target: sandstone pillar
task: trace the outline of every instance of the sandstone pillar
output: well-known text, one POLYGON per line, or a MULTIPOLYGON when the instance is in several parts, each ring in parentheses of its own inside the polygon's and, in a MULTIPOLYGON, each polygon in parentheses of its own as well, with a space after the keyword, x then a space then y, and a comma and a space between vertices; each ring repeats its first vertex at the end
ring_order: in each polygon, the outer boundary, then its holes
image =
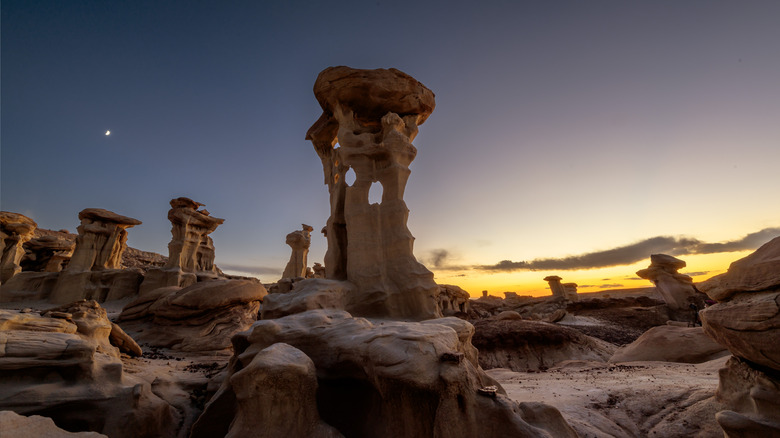
POLYGON ((19 213, 1 211, 0 216, 0 283, 5 282, 21 271, 20 262, 25 253, 23 245, 32 238, 37 225, 33 220, 19 213))
POLYGON ((314 87, 315 95, 323 109, 323 114, 307 133, 322 161, 325 181, 329 188, 331 213, 326 226, 328 248, 325 258, 326 278, 353 282, 362 296, 352 307, 352 312, 369 316, 388 316, 422 319, 440 316, 436 304, 437 286, 433 280, 433 274, 417 261, 413 254, 413 237, 407 227, 408 209, 403 199, 405 187, 410 173, 409 166, 418 151, 411 143, 418 132, 418 128, 433 111, 435 104, 433 93, 409 75, 394 69, 360 70, 342 66, 329 68, 320 73, 314 87), (370 187, 377 182, 383 191, 381 203, 370 204, 368 198, 370 187), (344 176, 351 170, 356 176, 354 183, 348 184, 344 176))
POLYGON ((294 231, 286 236, 286 243, 291 247, 292 251, 290 259, 281 278, 294 278, 307 276, 307 257, 311 241, 311 234, 313 227, 302 223, 302 230, 294 231))
POLYGON ((68 240, 49 235, 29 240, 25 246, 31 255, 23 262, 25 270, 40 272, 58 272, 62 271, 63 263, 70 260, 74 251, 75 243, 68 240))
POLYGON ((669 308, 676 311, 688 311, 690 304, 695 304, 701 309, 704 295, 698 292, 693 285, 691 277, 677 272, 680 269, 686 266, 686 262, 671 256, 663 254, 653 254, 651 257, 651 263, 648 268, 635 272, 640 277, 649 280, 655 284, 657 290, 669 308))
POLYGON ((562 285, 566 299, 570 301, 578 301, 578 296, 577 289, 578 285, 575 283, 564 283, 562 285))
POLYGON ((559 298, 566 298, 566 294, 563 286, 561 283, 561 277, 557 276, 549 276, 544 278, 544 281, 547 281, 554 297, 559 298))

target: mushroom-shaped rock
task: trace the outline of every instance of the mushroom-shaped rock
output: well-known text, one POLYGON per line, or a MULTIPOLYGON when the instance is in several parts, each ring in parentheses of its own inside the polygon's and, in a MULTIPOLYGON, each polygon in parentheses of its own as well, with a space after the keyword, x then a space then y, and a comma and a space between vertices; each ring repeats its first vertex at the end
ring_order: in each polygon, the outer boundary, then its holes
POLYGON ((561 283, 562 278, 558 276, 548 276, 544 278, 544 281, 547 281, 554 297, 559 298, 565 298, 566 294, 563 286, 561 283))
POLYGON ((421 125, 435 109, 435 96, 433 92, 411 76, 397 69, 356 69, 344 66, 328 67, 320 73, 314 85, 314 94, 326 114, 332 115, 339 106, 352 111, 358 119, 365 123, 376 123, 390 111, 400 116, 413 115, 417 117, 416 124, 421 125))
POLYGON ((311 233, 314 228, 306 224, 302 224, 302 229, 289 233, 286 237, 286 243, 291 247, 292 251, 290 259, 283 273, 282 278, 289 278, 306 277, 307 265, 307 257, 311 241, 311 233))
POLYGON ((703 303, 704 295, 697 291, 693 285, 691 277, 677 272, 680 269, 686 266, 686 262, 671 256, 664 254, 653 254, 651 257, 651 263, 649 267, 635 273, 640 277, 649 280, 655 284, 658 292, 664 300, 669 308, 675 311, 687 311, 693 303, 699 308, 703 307, 703 303))
POLYGON ((126 229, 141 224, 141 221, 103 209, 95 208, 87 208, 78 213, 81 224, 78 228, 79 235, 76 240, 76 247, 66 270, 71 272, 110 269, 117 269, 121 267, 121 257, 126 247, 127 235, 126 229))

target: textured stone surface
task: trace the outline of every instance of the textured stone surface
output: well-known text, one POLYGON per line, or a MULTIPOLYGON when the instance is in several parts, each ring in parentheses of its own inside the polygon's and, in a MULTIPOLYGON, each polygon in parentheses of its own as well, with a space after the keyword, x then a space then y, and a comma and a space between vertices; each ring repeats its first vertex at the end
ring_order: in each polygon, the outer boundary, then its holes
POLYGON ((107 318, 105 311, 95 301, 82 301, 46 311, 41 315, 0 310, 0 410, 12 410, 23 415, 43 415, 52 418, 59 427, 72 431, 93 430, 115 438, 132 437, 173 437, 179 421, 178 415, 171 407, 152 392, 150 384, 123 373, 123 365, 119 358, 119 350, 110 343, 112 324, 107 318))
POLYGON ((19 415, 12 411, 0 411, 0 431, 2 431, 2 435, 12 438, 109 438, 105 435, 94 432, 71 432, 58 428, 51 418, 36 415, 26 416, 19 415))
POLYGON ((287 264, 283 273, 282 278, 287 278, 306 277, 307 271, 307 257, 311 241, 311 234, 313 227, 302 223, 302 230, 295 231, 286 235, 286 243, 290 246, 292 250, 290 259, 287 264))
POLYGON ((667 325, 652 328, 640 336, 636 341, 617 350, 609 360, 611 362, 654 361, 692 363, 700 363, 709 361, 729 354, 727 349, 716 342, 705 333, 702 327, 683 327, 667 325))
POLYGON ((247 329, 257 318, 260 304, 267 293, 261 282, 254 280, 212 280, 200 282, 186 288, 174 286, 143 292, 134 300, 126 305, 118 319, 123 329, 139 342, 158 347, 170 348, 174 350, 198 352, 230 349, 230 337, 237 332, 247 329))
POLYGON ((348 297, 355 295, 354 285, 348 282, 315 278, 296 282, 293 289, 284 293, 273 293, 265 297, 262 310, 262 319, 273 319, 309 310, 324 309, 346 310, 348 306, 348 297))
POLYGON ((565 292, 563 287, 561 283, 562 278, 558 276, 548 276, 544 278, 544 281, 547 281, 550 288, 553 296, 560 298, 565 298, 565 292))
POLYGON ((37 225, 33 220, 21 214, 12 212, 0 211, 0 284, 5 282, 21 271, 20 263, 25 253, 23 245, 32 238, 37 225))
POLYGON ((331 213, 326 226, 328 248, 325 258, 326 278, 336 280, 347 280, 355 284, 361 303, 355 299, 352 310, 356 315, 423 319, 441 316, 436 303, 437 288, 432 273, 416 260, 413 254, 413 237, 407 227, 408 209, 403 199, 405 187, 410 173, 409 166, 418 152, 412 143, 419 126, 434 108, 433 93, 411 77, 396 70, 359 70, 346 67, 324 69, 315 83, 315 95, 323 108, 324 114, 307 133, 322 161, 325 181, 329 188, 331 213), (372 184, 382 184, 381 203, 369 204, 369 191, 372 184), (356 178, 353 184, 346 183, 347 171, 353 171, 356 178))
POLYGON ((476 332, 473 339, 474 346, 479 350, 479 363, 484 369, 499 368, 507 368, 518 372, 534 371, 550 368, 556 364, 568 360, 582 360, 607 361, 612 355, 617 347, 598 339, 587 336, 571 328, 539 321, 526 321, 507 315, 499 319, 480 320, 474 323, 476 332))
POLYGON ((720 381, 716 397, 729 408, 716 414, 716 418, 719 424, 723 429, 727 438, 750 437, 780 437, 780 374, 760 371, 740 359, 732 357, 719 372, 720 381))
POLYGON ((32 239, 24 245, 27 253, 21 265, 25 271, 54 272, 61 272, 64 263, 69 261, 73 254, 75 246, 75 242, 53 235, 46 235, 32 239))
MULTIPOLYGON (((344 311, 314 310, 274 320, 257 321, 250 330, 234 336, 235 354, 229 367, 228 375, 193 429, 192 438, 224 435, 235 417, 238 402, 233 377, 251 364, 257 354, 277 343, 289 344, 305 353, 316 366, 319 385, 317 407, 321 418, 345 436, 378 437, 543 437, 572 437, 576 435, 554 408, 533 403, 517 404, 506 398, 502 389, 491 379, 478 367, 476 351, 469 342, 474 328, 463 320, 452 318, 425 321, 421 323, 390 321, 374 322, 361 318, 354 318, 344 311)), ((277 436, 285 435, 282 429, 277 436)))
POLYGON ((451 316, 457 313, 465 313, 469 311, 469 304, 470 296, 468 292, 455 285, 447 285, 439 284, 439 293, 437 299, 439 310, 445 316, 451 316))
POLYGON ((726 273, 718 276, 699 284, 699 289, 717 301, 727 300, 736 293, 767 290, 780 289, 780 237, 778 237, 763 245, 753 253, 732 263, 726 273))
POLYGON ((704 295, 696 290, 693 284, 691 277, 677 272, 680 269, 687 265, 684 261, 668 255, 662 254, 653 254, 651 257, 651 263, 649 267, 635 273, 640 277, 649 280, 655 284, 657 290, 664 300, 669 308, 675 311, 686 311, 692 303, 699 308, 703 308, 704 295))
POLYGON ((313 362, 301 351, 287 344, 277 343, 257 353, 245 367, 231 376, 230 383, 235 392, 237 403, 235 418, 231 424, 227 438, 256 437, 278 437, 281 431, 285 437, 309 437, 336 438, 344 436, 320 419, 316 404, 317 384, 316 370, 313 362))

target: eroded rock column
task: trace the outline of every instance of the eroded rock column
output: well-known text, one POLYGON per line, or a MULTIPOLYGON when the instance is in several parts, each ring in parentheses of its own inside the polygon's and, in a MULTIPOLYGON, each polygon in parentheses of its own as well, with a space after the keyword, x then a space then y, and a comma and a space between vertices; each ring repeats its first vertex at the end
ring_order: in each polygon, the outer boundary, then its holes
POLYGON ((21 214, 17 213, 2 211, 0 215, 0 283, 5 282, 22 270, 20 264, 22 257, 26 254, 23 245, 32 238, 37 225, 33 220, 21 214))
POLYGON ((291 247, 292 251, 290 259, 283 273, 282 278, 294 278, 307 276, 307 257, 311 241, 311 233, 314 228, 306 224, 302 224, 302 230, 298 230, 288 234, 286 237, 286 243, 291 247))
POLYGON ((655 284, 657 290, 669 308, 675 311, 688 311, 690 305, 694 304, 699 308, 703 307, 704 294, 698 292, 693 285, 692 277, 677 272, 686 266, 686 262, 671 256, 663 254, 653 254, 651 257, 651 263, 648 268, 635 272, 640 277, 649 280, 655 284))
POLYGON ((137 293, 141 275, 139 270, 121 269, 122 254, 126 248, 127 228, 142 224, 139 220, 117 214, 104 209, 88 208, 79 213, 80 222, 75 249, 69 263, 59 277, 49 300, 56 303, 67 303, 83 299, 91 299, 101 302, 112 299, 117 299, 137 293))
POLYGON ((330 195, 331 214, 326 225, 328 248, 325 258, 326 275, 328 279, 347 280, 355 284, 360 295, 351 305, 352 312, 369 316, 386 316, 422 319, 440 316, 435 299, 438 289, 431 274, 413 255, 413 237, 407 226, 409 211, 403 199, 405 187, 410 173, 409 166, 418 152, 412 144, 418 129, 435 108, 434 94, 411 76, 394 69, 360 70, 342 66, 329 68, 320 73, 314 87, 315 95, 323 109, 323 114, 307 133, 321 159, 330 195), (382 185, 381 203, 370 204, 368 198, 370 188, 375 182, 382 185), (345 178, 349 171, 354 172, 355 180, 350 186, 345 178))
POLYGON ((564 288, 561 282, 562 278, 558 276, 548 276, 544 278, 544 281, 547 281, 550 288, 554 297, 559 298, 566 298, 566 293, 564 288))

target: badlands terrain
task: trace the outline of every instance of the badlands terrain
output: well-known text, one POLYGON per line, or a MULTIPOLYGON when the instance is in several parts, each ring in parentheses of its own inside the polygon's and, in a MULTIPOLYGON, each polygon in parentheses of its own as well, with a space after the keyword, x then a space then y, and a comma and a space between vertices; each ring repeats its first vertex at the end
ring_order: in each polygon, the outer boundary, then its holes
POLYGON ((406 224, 409 212, 403 198, 418 129, 435 108, 434 93, 413 78, 395 69, 362 70, 331 66, 315 80, 314 93, 324 112, 306 133, 322 163, 331 209, 324 231, 329 244, 323 263, 307 263, 313 227, 305 224, 285 237, 292 251, 282 279, 272 283, 224 274, 215 264, 215 244, 209 235, 224 223, 192 199, 181 197, 170 200, 171 239, 167 257, 126 247, 127 234, 142 221, 100 208, 82 209, 77 234, 39 229, 32 217, 0 211, 0 433, 4 437, 63 436, 162 437, 780 437, 780 236, 730 266, 728 272, 697 285, 679 271, 686 262, 666 254, 648 254, 648 267, 636 273, 654 286, 645 292, 589 296, 555 276, 547 277, 552 296, 537 298, 514 295, 473 297, 456 285, 436 284, 432 273, 413 256, 413 238, 406 224), (367 193, 374 182, 384 186, 382 202, 369 204, 367 193), (347 171, 357 174, 353 184, 344 182, 347 171))

